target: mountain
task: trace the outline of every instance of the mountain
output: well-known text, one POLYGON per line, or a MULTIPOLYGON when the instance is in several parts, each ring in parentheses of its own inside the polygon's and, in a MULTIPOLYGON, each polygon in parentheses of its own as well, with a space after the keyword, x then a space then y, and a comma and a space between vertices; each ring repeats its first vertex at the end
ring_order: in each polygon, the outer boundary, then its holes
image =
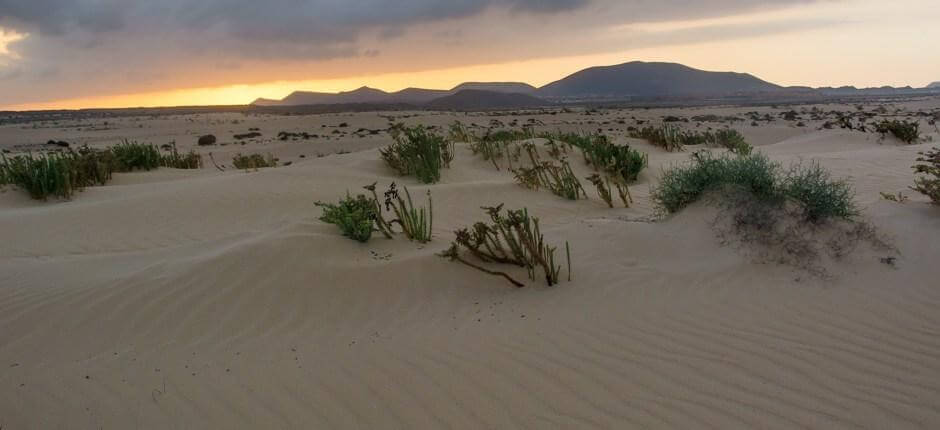
POLYGON ((932 88, 930 89, 936 88, 940 88, 940 81, 936 81, 938 82, 934 82, 928 85, 926 88, 932 88))
POLYGON ((685 97, 722 96, 746 93, 771 92, 781 91, 782 87, 759 79, 749 74, 729 72, 709 72, 674 63, 650 62, 640 62, 636 61, 612 66, 594 67, 583 70, 540 88, 535 95, 553 98, 610 99, 634 97, 685 97))
POLYGON ((466 82, 454 87, 451 91, 453 94, 463 90, 480 90, 496 92, 527 94, 534 94, 537 90, 537 88, 526 83, 514 82, 492 82, 488 83, 484 82, 466 82))
POLYGON ((463 89, 451 95, 438 98, 426 104, 428 108, 439 110, 479 110, 536 107, 549 105, 550 103, 544 100, 527 94, 492 91, 473 89, 463 89))
POLYGON ((331 93, 296 91, 281 100, 259 98, 251 104, 258 106, 288 106, 333 104, 396 103, 422 105, 438 98, 446 96, 454 95, 464 90, 479 90, 493 92, 531 94, 538 90, 530 84, 510 82, 469 82, 461 84, 450 90, 441 90, 414 88, 409 88, 396 92, 389 93, 384 91, 368 87, 362 87, 352 91, 336 93, 331 93))

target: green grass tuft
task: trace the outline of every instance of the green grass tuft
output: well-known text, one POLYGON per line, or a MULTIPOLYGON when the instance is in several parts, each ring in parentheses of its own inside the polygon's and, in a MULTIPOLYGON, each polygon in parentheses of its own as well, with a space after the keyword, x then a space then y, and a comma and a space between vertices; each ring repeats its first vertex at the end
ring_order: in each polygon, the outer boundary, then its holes
POLYGON ((454 155, 453 144, 420 126, 409 128, 401 124, 392 127, 390 132, 396 141, 387 147, 380 149, 381 156, 387 165, 403 176, 414 175, 423 183, 429 184, 439 182, 442 168, 449 167, 454 155))
POLYGON ((323 222, 337 225, 345 236, 363 243, 368 241, 372 235, 374 222, 376 218, 376 207, 374 199, 370 199, 361 194, 354 198, 347 193, 346 197, 335 204, 316 202, 316 205, 323 208, 323 213, 320 218, 323 222))

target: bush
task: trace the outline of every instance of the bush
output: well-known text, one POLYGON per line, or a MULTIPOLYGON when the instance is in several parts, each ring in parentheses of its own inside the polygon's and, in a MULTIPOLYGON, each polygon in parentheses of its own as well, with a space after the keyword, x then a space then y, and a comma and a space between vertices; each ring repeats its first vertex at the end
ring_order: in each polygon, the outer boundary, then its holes
POLYGON ((857 212, 854 202, 854 192, 849 184, 843 180, 833 180, 830 173, 814 161, 809 165, 795 165, 786 174, 782 182, 782 193, 786 198, 800 203, 805 219, 815 222, 830 218, 840 218, 847 219, 853 217, 857 212))
POLYGON ((160 160, 160 165, 164 167, 180 169, 197 169, 202 168, 203 164, 201 155, 192 150, 185 155, 180 155, 174 143, 173 145, 171 154, 161 155, 160 160))
POLYGON ((217 140, 215 136, 210 134, 208 135, 204 135, 199 137, 197 141, 198 146, 206 146, 215 144, 217 140))
POLYGON ((745 193, 758 200, 774 206, 779 206, 790 200, 799 205, 806 221, 817 222, 830 218, 852 218, 857 213, 853 199, 852 189, 845 181, 833 180, 828 172, 816 163, 806 166, 798 164, 785 171, 762 154, 733 157, 727 155, 715 156, 708 152, 693 153, 692 164, 672 168, 663 172, 660 184, 652 190, 651 197, 658 208, 667 213, 674 213, 694 202, 710 191, 728 188, 745 193))
POLYGON ((752 151, 753 147, 745 141, 744 137, 736 129, 725 128, 715 132, 712 138, 716 144, 725 148, 738 155, 749 155, 752 151))
POLYGON ((278 160, 270 154, 263 155, 259 154, 242 155, 240 152, 233 157, 233 166, 241 170, 265 168, 270 167, 276 167, 278 160))
POLYGON ((683 151, 684 142, 689 141, 695 144, 703 143, 695 135, 687 136, 680 132, 678 128, 674 126, 665 124, 659 127, 648 126, 641 129, 634 129, 629 132, 630 137, 647 140, 650 144, 661 147, 670 152, 676 152, 683 151))
POLYGON ((575 134, 557 134, 558 140, 581 149, 586 162, 596 169, 607 173, 624 184, 635 182, 641 171, 648 166, 648 156, 626 145, 618 145, 611 143, 607 137, 599 134, 587 136, 575 134))
POLYGON ((427 131, 424 127, 420 126, 409 128, 400 124, 392 127, 391 133, 396 142, 380 150, 382 159, 402 176, 414 175, 423 183, 435 183, 439 181, 442 167, 448 167, 453 159, 453 145, 440 136, 427 131))
POLYGON ((111 150, 114 156, 115 166, 115 171, 120 172, 127 172, 139 169, 148 171, 160 167, 161 163, 161 156, 157 148, 151 144, 142 144, 135 142, 131 143, 125 139, 123 142, 112 147, 111 150))
POLYGON ((32 198, 44 200, 51 196, 68 199, 77 191, 81 190, 81 185, 73 182, 74 171, 68 155, 60 153, 42 154, 36 157, 32 153, 9 158, 1 154, 2 162, 0 169, 5 182, 16 185, 29 193, 32 198))
POLYGON ((908 144, 912 144, 920 139, 919 125, 916 121, 912 122, 896 120, 882 120, 881 122, 875 125, 875 130, 883 136, 889 133, 898 139, 908 144))
POLYGON ((376 218, 376 205, 374 200, 360 194, 354 198, 347 193, 346 198, 335 204, 316 202, 316 205, 323 208, 323 213, 320 218, 324 222, 337 225, 345 236, 364 243, 370 239, 373 231, 373 225, 376 218))
POLYGON ((915 185, 911 188, 929 197, 933 203, 940 205, 940 148, 934 148, 930 151, 926 152, 919 152, 920 157, 916 160, 922 163, 912 166, 916 173, 925 175, 927 176, 915 178, 915 185))
POLYGON ((86 186, 103 185, 110 179, 115 165, 113 155, 110 150, 100 151, 84 147, 77 151, 59 152, 35 156, 31 153, 8 158, 0 153, 0 184, 13 184, 26 191, 35 199, 46 200, 51 197, 68 199, 86 186))
MULTIPOLYGON (((447 250, 439 255, 452 261, 459 262, 489 274, 501 276, 519 288, 525 285, 503 272, 493 271, 471 262, 461 255, 462 248, 484 263, 492 263, 509 264, 525 268, 531 281, 536 279, 536 273, 539 267, 549 287, 557 284, 560 280, 561 266, 555 263, 556 248, 545 243, 544 235, 540 232, 539 219, 529 215, 526 209, 506 211, 505 216, 502 212, 503 204, 493 207, 483 207, 491 218, 491 223, 477 222, 470 228, 465 228, 455 231, 456 239, 447 250)), ((566 249, 568 280, 571 280, 570 249, 566 241, 566 249)))

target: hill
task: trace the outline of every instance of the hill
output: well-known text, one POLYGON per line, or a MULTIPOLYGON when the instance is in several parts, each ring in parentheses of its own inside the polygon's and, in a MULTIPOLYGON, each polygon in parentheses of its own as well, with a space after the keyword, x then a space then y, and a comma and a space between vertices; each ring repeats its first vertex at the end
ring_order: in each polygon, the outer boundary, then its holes
POLYGON ((514 82, 466 82, 454 87, 451 91, 453 94, 463 90, 480 90, 507 93, 534 94, 537 90, 537 88, 526 83, 514 82))
POLYGON ((674 63, 648 62, 630 62, 618 65, 588 68, 540 88, 536 94, 541 97, 607 99, 633 97, 680 97, 721 96, 745 93, 774 92, 782 90, 780 86, 764 81, 749 74, 729 72, 709 72, 674 63))
POLYGON ((934 82, 928 85, 926 88, 940 88, 940 81, 936 81, 938 82, 934 82))
POLYGON ((479 110, 534 107, 552 104, 544 100, 527 94, 468 89, 464 89, 454 94, 436 99, 426 104, 428 108, 440 110, 479 110))

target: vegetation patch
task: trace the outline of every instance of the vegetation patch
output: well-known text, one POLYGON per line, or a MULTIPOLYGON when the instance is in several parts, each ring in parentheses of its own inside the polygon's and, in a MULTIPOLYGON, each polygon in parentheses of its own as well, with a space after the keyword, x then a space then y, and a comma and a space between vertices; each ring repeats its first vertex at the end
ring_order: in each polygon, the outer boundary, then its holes
MULTIPOLYGON (((540 273, 550 287, 560 282, 561 265, 556 263, 556 247, 547 244, 540 230, 538 217, 531 217, 526 209, 508 210, 504 213, 501 204, 495 207, 483 207, 490 218, 490 222, 477 222, 472 227, 460 229, 455 232, 456 239, 447 250, 438 255, 493 275, 501 276, 517 287, 525 286, 507 273, 488 269, 480 264, 485 263, 509 264, 526 269, 529 279, 535 280, 540 273), (470 260, 466 254, 475 258, 479 263, 470 260)), ((570 248, 566 241, 565 246, 567 264, 568 280, 571 280, 570 248)))
POLYGON ((376 218, 376 202, 362 194, 352 197, 347 193, 346 197, 335 204, 316 202, 316 205, 323 208, 323 212, 320 218, 321 221, 336 225, 341 229, 343 235, 360 242, 366 242, 371 238, 376 218))
POLYGON ((407 176, 413 175, 420 181, 427 184, 439 182, 442 168, 449 167, 454 155, 453 144, 442 137, 431 132, 421 126, 410 128, 400 124, 393 127, 390 132, 396 141, 387 147, 380 149, 381 156, 388 166, 397 171, 400 175, 407 176))
POLYGON ((920 138, 919 124, 915 121, 910 122, 899 120, 882 120, 881 122, 875 125, 875 130, 883 136, 890 134, 899 140, 905 143, 910 144, 917 142, 920 138))
POLYGON ((831 218, 850 219, 857 214, 853 190, 845 180, 834 180, 828 172, 816 163, 795 165, 785 170, 762 154, 743 156, 714 155, 704 151, 693 154, 691 163, 664 171, 659 185, 651 191, 651 197, 659 209, 667 213, 674 213, 700 199, 706 192, 728 188, 745 192, 755 199, 779 206, 789 202, 797 204, 801 209, 803 218, 814 223, 831 218))
POLYGON ((240 152, 233 157, 233 166, 238 169, 243 170, 252 169, 256 170, 260 168, 276 167, 278 160, 271 154, 255 154, 243 155, 240 152))
POLYGON ((919 152, 920 156, 916 159, 919 163, 913 166, 915 173, 923 175, 915 179, 915 183, 912 189, 929 197, 934 204, 940 205, 940 148, 935 148, 926 152, 919 152))

